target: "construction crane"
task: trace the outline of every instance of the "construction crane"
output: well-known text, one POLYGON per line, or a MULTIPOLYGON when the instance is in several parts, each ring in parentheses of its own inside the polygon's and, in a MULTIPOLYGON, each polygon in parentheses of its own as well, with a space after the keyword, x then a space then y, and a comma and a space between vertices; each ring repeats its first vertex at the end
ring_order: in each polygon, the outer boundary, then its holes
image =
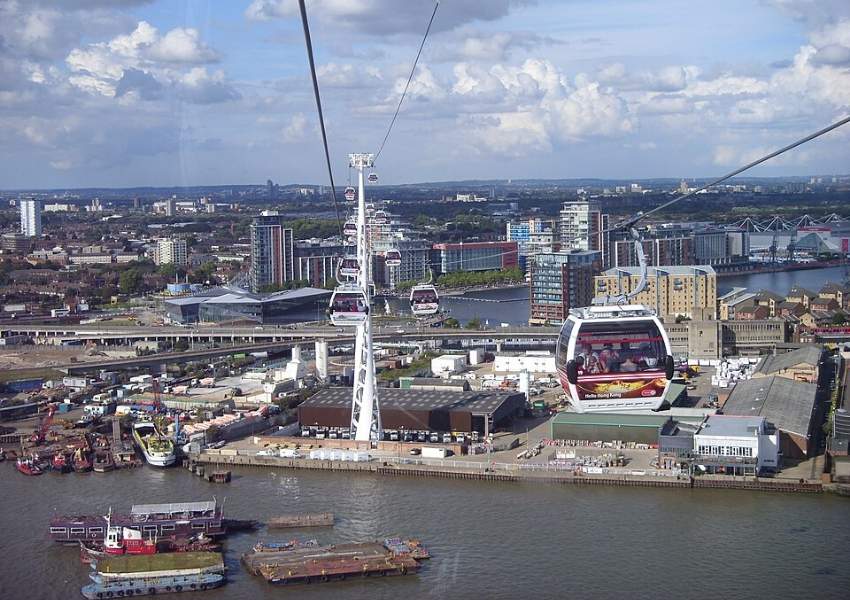
POLYGON ((54 403, 48 405, 47 412, 43 418, 38 429, 34 432, 30 438, 30 442, 36 445, 40 445, 46 440, 47 434, 52 423, 57 407, 58 406, 54 403))

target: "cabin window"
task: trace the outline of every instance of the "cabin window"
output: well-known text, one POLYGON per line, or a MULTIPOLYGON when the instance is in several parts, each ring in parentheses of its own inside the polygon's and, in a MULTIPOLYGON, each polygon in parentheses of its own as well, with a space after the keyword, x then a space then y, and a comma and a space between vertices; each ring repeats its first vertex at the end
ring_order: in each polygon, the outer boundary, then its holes
POLYGON ((67 534, 67 528, 63 527, 51 527, 50 529, 50 533, 53 534, 67 534))
POLYGON ((589 374, 624 373, 644 371, 661 370, 665 353, 665 345, 659 329, 654 321, 641 320, 641 321, 601 322, 588 321, 582 324, 575 347, 573 358, 577 363, 579 374, 589 374))
POLYGON ((192 524, 192 529, 205 529, 206 525, 203 523, 192 524))
POLYGON ((157 529, 157 526, 155 525, 147 525, 143 527, 144 531, 154 531, 154 533, 157 529))
POLYGON ((137 531, 137 532, 140 531, 140 527, 138 526, 131 526, 127 528, 130 529, 137 531))
POLYGON ((103 528, 101 527, 93 527, 89 528, 89 533, 95 534, 93 533, 99 533, 97 534, 103 533, 103 528))
POLYGON ((162 524, 161 529, 163 532, 168 531, 173 531, 175 530, 175 526, 173 525, 163 525, 162 524))
POLYGON ((212 522, 208 524, 210 528, 220 528, 221 526, 221 522, 212 522))
POLYGON ((76 534, 78 535, 81 534, 85 534, 85 528, 71 528, 70 531, 71 535, 76 534))

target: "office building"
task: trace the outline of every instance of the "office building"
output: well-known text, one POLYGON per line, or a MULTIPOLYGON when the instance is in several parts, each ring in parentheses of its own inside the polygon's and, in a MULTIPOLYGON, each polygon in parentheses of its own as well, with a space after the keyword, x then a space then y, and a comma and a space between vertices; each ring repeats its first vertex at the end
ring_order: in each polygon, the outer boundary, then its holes
POLYGON ((31 246, 31 241, 27 236, 22 233, 4 233, 2 236, 2 251, 15 254, 22 254, 28 252, 31 246))
POLYGON ((311 286, 320 288, 335 282, 336 270, 340 261, 346 255, 346 246, 337 239, 322 240, 314 238, 306 240, 299 240, 295 243, 294 276, 296 280, 308 281, 311 286))
MULTIPOLYGON (((695 319, 715 319, 717 311, 717 282, 715 270, 709 266, 679 267, 648 267, 646 288, 630 301, 654 309, 660 318, 673 318, 680 316, 695 319)), ((636 288, 640 280, 640 267, 626 267, 608 270, 595 278, 595 293, 596 297, 616 296, 630 292, 636 288)))
POLYGON ((295 280, 293 230, 283 227, 281 216, 275 211, 263 211, 259 216, 255 217, 250 227, 251 235, 251 270, 250 274, 251 290, 256 293, 273 289, 280 289, 287 282, 295 280))
POLYGON ((185 266, 189 264, 188 256, 187 243, 185 239, 165 238, 159 238, 154 251, 154 262, 158 265, 172 264, 176 266, 185 266))
POLYGON ((720 473, 728 475, 757 475, 765 471, 776 471, 779 467, 779 442, 777 430, 762 416, 734 416, 725 414, 709 416, 693 435, 694 463, 702 471, 712 474, 720 473))
POLYGON ((433 245, 431 263, 433 268, 441 274, 463 271, 478 271, 501 270, 518 267, 518 250, 516 242, 480 242, 462 243, 442 243, 433 245))
POLYGON ((594 294, 594 278, 601 270, 601 253, 597 251, 571 251, 573 252, 541 253, 536 256, 530 267, 531 276, 530 295, 530 314, 529 323, 533 325, 558 324, 562 323, 571 308, 576 308, 590 305, 594 294))
POLYGON ((38 237, 42 235, 42 223, 41 214, 42 206, 40 200, 30 199, 20 200, 20 230, 22 234, 28 237, 38 237))

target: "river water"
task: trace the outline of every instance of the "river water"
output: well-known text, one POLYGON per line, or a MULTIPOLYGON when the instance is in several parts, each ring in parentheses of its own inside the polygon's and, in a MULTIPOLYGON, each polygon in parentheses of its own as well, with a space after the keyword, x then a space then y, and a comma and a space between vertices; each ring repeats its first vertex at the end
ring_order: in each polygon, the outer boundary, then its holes
POLYGON ((76 548, 59 546, 46 539, 47 522, 54 511, 105 514, 106 510, 126 511, 132 503, 205 500, 216 496, 230 516, 261 519, 294 511, 335 511, 336 527, 301 531, 287 530, 274 537, 264 531, 234 535, 226 543, 229 585, 202 596, 215 599, 330 598, 348 599, 403 598, 693 598, 847 598, 850 574, 844 563, 844 551, 850 544, 850 498, 735 491, 586 487, 379 477, 367 474, 237 469, 230 485, 213 485, 181 469, 156 470, 149 468, 107 474, 22 476, 8 463, 0 465, 0 529, 3 533, 3 558, 0 562, 0 599, 64 600, 77 597, 87 575, 76 548), (286 541, 298 535, 318 538, 322 542, 362 541, 393 535, 420 537, 434 556, 416 576, 341 582, 281 589, 245 573, 238 559, 257 539, 286 541))

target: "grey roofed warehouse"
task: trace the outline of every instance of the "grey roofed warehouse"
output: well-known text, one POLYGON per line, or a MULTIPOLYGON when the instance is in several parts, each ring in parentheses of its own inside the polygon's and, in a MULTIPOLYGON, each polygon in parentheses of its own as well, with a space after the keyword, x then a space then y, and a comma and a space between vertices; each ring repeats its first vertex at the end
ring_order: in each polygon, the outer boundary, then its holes
MULTIPOLYGON (((464 392, 379 388, 379 397, 383 429, 403 429, 436 431, 489 432, 494 427, 508 422, 525 408, 525 395, 520 393, 494 392, 464 392)), ((317 393, 299 406, 299 420, 302 426, 339 427, 349 427, 351 419, 351 388, 328 388, 317 393)))
POLYGON ((815 425, 813 419, 816 407, 817 385, 796 381, 779 376, 770 376, 740 381, 736 384, 722 408, 723 414, 745 416, 763 416, 781 432, 781 448, 783 455, 800 458, 809 454, 812 430, 815 425))

